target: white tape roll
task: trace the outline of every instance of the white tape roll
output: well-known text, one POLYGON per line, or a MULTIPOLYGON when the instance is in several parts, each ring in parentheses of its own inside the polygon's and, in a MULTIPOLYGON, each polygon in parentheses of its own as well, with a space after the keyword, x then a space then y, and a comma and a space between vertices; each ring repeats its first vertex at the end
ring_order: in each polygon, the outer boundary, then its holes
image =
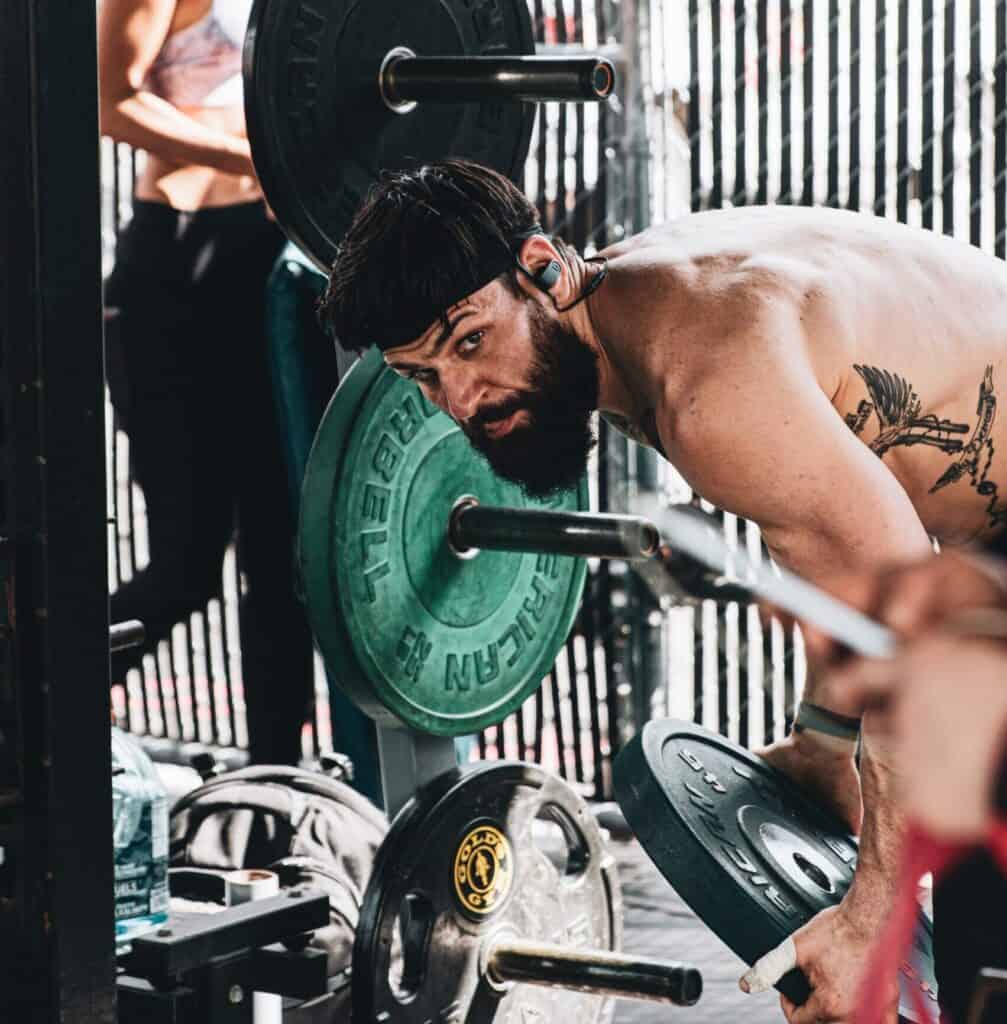
MULTIPOLYGON (((279 878, 276 873, 257 869, 251 869, 231 872, 225 876, 226 898, 228 906, 235 906, 271 897, 279 894, 279 878)), ((282 996, 269 993, 254 992, 252 998, 252 1024, 282 1024, 283 1015, 282 996)))
POLYGON ((742 988, 750 994, 765 992, 774 986, 782 976, 797 967, 797 950, 792 937, 788 937, 777 947, 758 960, 741 978, 742 988))

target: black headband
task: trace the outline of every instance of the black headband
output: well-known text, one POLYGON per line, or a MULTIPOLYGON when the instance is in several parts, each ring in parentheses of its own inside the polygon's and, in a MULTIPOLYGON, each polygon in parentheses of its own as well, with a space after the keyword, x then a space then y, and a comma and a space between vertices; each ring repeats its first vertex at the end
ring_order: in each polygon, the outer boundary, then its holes
POLYGON ((449 309, 460 301, 484 287, 517 265, 519 251, 522 243, 533 236, 544 233, 542 227, 536 223, 532 228, 513 237, 510 246, 497 243, 489 247, 489 251, 480 255, 478 266, 474 266, 472 275, 459 280, 457 289, 449 294, 443 309, 430 308, 429 315, 425 312, 421 323, 419 316, 410 322, 395 323, 384 321, 372 340, 375 346, 384 351, 404 345, 417 338, 449 309))

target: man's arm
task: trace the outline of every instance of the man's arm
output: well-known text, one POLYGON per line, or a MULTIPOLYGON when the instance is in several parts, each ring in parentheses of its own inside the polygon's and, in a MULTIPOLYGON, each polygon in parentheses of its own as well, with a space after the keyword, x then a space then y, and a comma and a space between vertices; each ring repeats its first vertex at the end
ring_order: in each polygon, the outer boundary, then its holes
POLYGON ((914 561, 933 553, 932 545, 910 499, 888 466, 852 433, 821 387, 808 354, 810 345, 796 313, 767 304, 751 316, 744 329, 716 343, 688 344, 705 365, 696 385, 689 389, 687 404, 679 400, 658 421, 668 459, 704 499, 759 524, 768 547, 779 563, 821 586, 845 570, 875 570, 892 563, 914 561))
MULTIPOLYGON (((824 583, 835 572, 921 558, 933 547, 907 494, 887 466, 851 433, 819 384, 808 355, 808 343, 797 316, 776 306, 758 311, 740 334, 717 345, 718 370, 707 374, 686 411, 677 412, 663 439, 670 461, 705 499, 759 524, 770 551, 779 562, 813 582, 824 583)), ((842 918, 796 939, 798 951, 817 995, 806 1011, 832 1019, 852 1009, 851 997, 873 932, 887 912, 893 890, 901 823, 892 802, 894 778, 866 721, 861 764, 862 797, 865 805, 858 875, 841 908, 842 918), (853 952, 847 959, 827 954, 828 944, 840 935, 853 952)), ((791 736, 769 759, 840 806, 844 794, 829 793, 844 778, 855 797, 854 742, 836 746, 833 737, 806 732, 791 736)), ((860 707, 837 696, 827 699, 813 675, 806 684, 803 700, 845 717, 859 717, 860 707)))

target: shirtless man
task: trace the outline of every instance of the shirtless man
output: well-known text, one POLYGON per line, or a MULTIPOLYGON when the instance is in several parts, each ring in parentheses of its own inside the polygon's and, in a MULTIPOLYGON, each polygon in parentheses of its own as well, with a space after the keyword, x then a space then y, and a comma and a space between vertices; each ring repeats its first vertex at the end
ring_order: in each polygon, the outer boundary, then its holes
MULTIPOLYGON (((995 533, 1007 516, 1007 463, 998 455, 1004 427, 995 421, 995 399, 1007 370, 1007 266, 961 243, 879 219, 826 209, 752 208, 692 215, 618 243, 590 261, 541 233, 534 208, 510 182, 475 165, 450 162, 387 176, 369 196, 346 236, 322 308, 344 348, 378 345, 393 370, 417 382, 426 397, 454 418, 496 471, 539 495, 570 484, 585 469, 594 410, 662 453, 703 498, 758 523, 774 558, 812 581, 823 582, 839 570, 917 559, 932 551, 930 535, 952 545, 995 533)), ((804 1007, 783 1006, 791 1024, 848 1019, 871 943, 891 903, 900 827, 891 770, 871 740, 870 714, 865 716, 859 778, 853 759, 860 708, 809 680, 792 735, 763 753, 862 830, 856 881, 841 904, 819 915, 795 936, 799 962, 815 990, 804 1007)))

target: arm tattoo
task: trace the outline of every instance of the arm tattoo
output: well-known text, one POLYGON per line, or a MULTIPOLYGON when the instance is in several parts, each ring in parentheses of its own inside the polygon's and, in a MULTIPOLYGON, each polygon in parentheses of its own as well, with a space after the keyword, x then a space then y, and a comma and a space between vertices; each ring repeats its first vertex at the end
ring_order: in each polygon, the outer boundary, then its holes
POLYGON ((605 412, 601 414, 609 424, 624 435, 637 443, 654 449, 663 456, 667 457, 663 447, 657 427, 655 410, 651 408, 645 411, 637 423, 627 417, 611 412, 605 412))
POLYGON ((937 447, 948 455, 963 450, 963 441, 960 436, 968 432, 968 426, 945 419, 938 420, 933 414, 921 416, 921 403, 917 394, 904 378, 876 367, 853 365, 866 386, 871 401, 861 401, 856 414, 849 414, 845 421, 857 435, 862 431, 872 411, 877 414, 880 433, 869 445, 880 458, 893 447, 921 444, 937 447))
POLYGON ((977 410, 978 419, 971 438, 957 461, 950 466, 931 489, 931 493, 966 476, 979 494, 989 499, 986 510, 989 527, 998 526, 1007 521, 1007 502, 999 502, 998 485, 988 477, 995 450, 992 436, 992 429, 995 421, 997 400, 993 386, 992 366, 987 366, 980 388, 977 410))
POLYGON ((996 414, 996 395, 994 390, 992 365, 987 366, 980 386, 976 414, 978 418, 967 443, 962 437, 969 432, 969 425, 938 418, 932 414, 921 415, 921 403, 916 393, 904 378, 885 370, 855 364, 854 368, 866 384, 869 400, 861 400, 856 412, 845 415, 845 421, 855 435, 861 434, 872 414, 877 415, 880 431, 869 447, 881 458, 894 446, 928 445, 956 458, 930 489, 931 494, 966 477, 979 494, 988 499, 986 514, 990 528, 1007 522, 1007 502, 999 503, 998 485, 989 478, 994 452, 992 432, 996 414))

